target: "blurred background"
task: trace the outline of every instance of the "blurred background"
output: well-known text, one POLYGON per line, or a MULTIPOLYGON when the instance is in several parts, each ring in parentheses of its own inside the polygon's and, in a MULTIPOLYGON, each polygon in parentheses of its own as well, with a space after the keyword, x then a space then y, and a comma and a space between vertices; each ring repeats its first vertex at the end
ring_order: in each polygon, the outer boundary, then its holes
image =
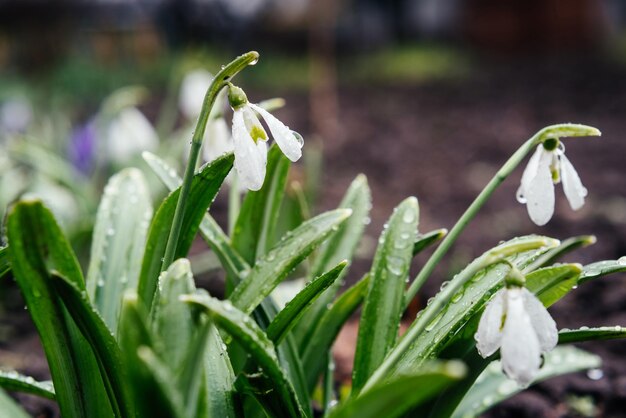
MULTIPOLYGON (((127 165, 139 165, 151 176, 138 155, 141 149, 152 149, 180 168, 192 120, 179 105, 181 83, 188 72, 203 69, 213 73, 239 53, 255 49, 262 55, 259 63, 236 78, 253 103, 272 97, 285 97, 287 105, 275 114, 305 138, 305 161, 292 167, 293 181, 304 186, 314 212, 335 207, 354 176, 365 172, 373 192, 372 222, 349 280, 355 280, 368 268, 376 239, 393 207, 410 194, 420 199, 420 231, 451 227, 504 161, 530 136, 546 125, 564 122, 586 123, 603 131, 603 138, 565 140, 566 152, 589 191, 586 205, 578 212, 571 211, 558 185, 556 215, 546 227, 535 227, 515 197, 523 166, 506 181, 467 230, 420 299, 424 301, 461 266, 501 240, 531 232, 560 238, 593 233, 598 244, 569 256, 570 260, 583 263, 626 255, 626 137, 626 2, 615 0, 140 0, 69 1, 0 0, 0 215, 16 197, 32 193, 48 198, 79 252, 88 253, 89 233, 101 190, 110 174, 127 165), (120 103, 135 105, 153 129, 140 147, 117 154, 104 146, 97 128, 119 110, 120 103)), ((521 394, 491 416, 624 416, 620 406, 626 399, 626 344, 586 345, 605 359, 604 377, 595 381, 583 375, 558 379, 521 394)), ((553 309, 560 327, 626 324, 626 283, 616 276, 580 289, 553 309)), ((0 357, 4 362, 35 338, 18 330, 29 327, 27 318, 9 319, 4 313, 0 322, 0 357)), ((23 307, 12 284, 3 283, 3 312, 23 307)), ((222 195, 213 208, 218 219, 225 218, 226 199, 222 195)), ((349 374, 350 344, 336 353, 348 359, 338 366, 349 374)), ((424 255, 416 261, 415 270, 425 261, 424 255)), ((155 186, 155 197, 164 193, 155 186)))

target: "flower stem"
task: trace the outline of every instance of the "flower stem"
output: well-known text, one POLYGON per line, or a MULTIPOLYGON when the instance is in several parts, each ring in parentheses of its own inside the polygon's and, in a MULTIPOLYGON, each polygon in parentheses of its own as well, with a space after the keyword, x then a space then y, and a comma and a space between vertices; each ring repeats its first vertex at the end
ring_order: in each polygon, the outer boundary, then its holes
POLYGON ((249 65, 253 65, 257 62, 259 55, 256 51, 251 51, 240 56, 224 67, 217 74, 213 80, 205 96, 200 114, 192 137, 191 146, 181 188, 170 231, 162 264, 161 270, 165 271, 174 260, 177 245, 181 230, 186 203, 190 190, 208 119, 212 108, 218 95, 222 88, 226 86, 228 81, 243 69, 249 65))
POLYGON ((498 171, 495 175, 463 214, 428 260, 408 289, 405 296, 405 308, 430 276, 443 257, 454 243, 465 228, 490 197, 497 188, 515 169, 536 146, 548 139, 565 137, 600 136, 600 131, 590 126, 575 124, 559 124, 543 128, 521 146, 498 171))

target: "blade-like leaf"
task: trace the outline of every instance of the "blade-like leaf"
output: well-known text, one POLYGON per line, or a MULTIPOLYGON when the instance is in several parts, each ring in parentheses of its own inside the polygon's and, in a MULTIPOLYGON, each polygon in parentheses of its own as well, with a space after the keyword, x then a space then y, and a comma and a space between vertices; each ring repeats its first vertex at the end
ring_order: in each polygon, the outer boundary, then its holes
POLYGON ((74 282, 53 270, 52 275, 52 282, 67 309, 84 337, 89 343, 96 356, 104 382, 116 416, 131 418, 134 417, 134 410, 131 396, 128 390, 128 383, 125 373, 125 368, 121 358, 121 353, 115 338, 90 302, 85 292, 81 290, 74 282))
POLYGON ((267 161, 267 174, 262 188, 258 191, 252 191, 247 193, 240 210, 231 237, 232 245, 250 265, 254 265, 255 260, 265 255, 267 249, 271 247, 274 238, 273 234, 278 217, 288 173, 291 164, 275 143, 269 150, 267 161))
MULTIPOLYGON (((475 417, 480 415, 495 405, 523 390, 516 382, 509 379, 505 376, 501 369, 500 361, 494 361, 483 371, 457 408, 452 416, 454 418, 475 417)), ((553 377, 575 372, 599 367, 601 363, 600 357, 573 347, 559 347, 544 356, 544 362, 533 383, 539 382, 553 377)))
POLYGON ((562 264, 544 268, 529 273, 527 277, 527 287, 531 292, 535 293, 543 304, 547 307, 549 307, 568 293, 577 285, 578 278, 582 270, 581 264, 562 264))
POLYGON ((266 331, 267 337, 276 344, 280 343, 287 334, 289 330, 293 327, 301 316, 306 312, 308 307, 330 286, 335 282, 347 265, 347 261, 343 261, 326 273, 323 274, 317 278, 296 295, 272 321, 266 331))
POLYGON ((410 374, 400 375, 383 383, 374 386, 356 397, 352 397, 344 403, 331 410, 328 418, 376 418, 383 417, 390 418, 399 417, 409 410, 418 406, 438 393, 444 388, 465 375, 465 367, 461 362, 450 361, 425 367, 420 371, 410 374))
POLYGON ((57 401, 64 416, 82 418, 109 417, 113 414, 96 359, 87 342, 80 334, 76 325, 67 312, 52 283, 51 270, 55 269, 78 288, 85 292, 85 287, 79 265, 70 247, 49 210, 39 201, 22 201, 12 207, 8 217, 7 232, 10 243, 9 252, 13 273, 23 295, 41 339, 55 387, 57 401))
POLYGON ((0 389, 0 418, 30 418, 29 414, 10 397, 4 390, 0 389))
POLYGON ((449 230, 442 228, 435 230, 422 234, 418 234, 415 242, 413 248, 413 255, 415 256, 426 248, 436 243, 445 237, 449 230))
POLYGON ((310 340, 304 345, 300 349, 302 356, 303 369, 306 373, 306 381, 309 392, 313 390, 319 376, 324 369, 324 363, 328 352, 344 324, 360 305, 367 291, 370 276, 366 276, 342 294, 322 316, 315 329, 310 340))
POLYGON ((344 221, 350 216, 351 211, 347 209, 338 209, 320 215, 304 223, 294 230, 286 234, 277 245, 268 252, 262 259, 258 261, 245 280, 238 285, 233 292, 230 299, 234 306, 248 314, 252 312, 290 272, 322 242, 344 221))
MULTIPOLYGON (((206 165, 194 176, 188 198, 182 225, 180 238, 177 244, 174 259, 185 257, 197 232, 202 219, 208 208, 214 199, 224 179, 232 167, 233 159, 232 154, 228 154, 206 165)), ((158 277, 161 272, 162 259, 165 253, 169 233, 180 191, 179 187, 167 197, 156 212, 151 224, 146 245, 138 287, 138 293, 141 301, 149 308, 152 304, 158 277)))
MULTIPOLYGON (((359 175, 352 182, 338 208, 349 209, 353 211, 349 219, 341 225, 335 234, 322 244, 316 258, 309 277, 316 277, 328 270, 344 259, 350 263, 363 234, 366 225, 369 221, 369 215, 371 207, 371 194, 365 175, 359 175)), ((306 316, 302 317, 294 331, 300 346, 306 341, 310 341, 310 336, 319 320, 326 310, 327 305, 332 302, 341 285, 341 278, 331 285, 310 308, 306 316)), ((347 273, 348 267, 343 271, 342 278, 347 273)))
MULTIPOLYGON (((205 213, 200 225, 200 232, 202 237, 216 254, 220 260, 227 273, 227 277, 237 279, 248 271, 249 267, 243 258, 234 250, 230 244, 230 240, 221 228, 209 213, 205 213)), ((154 172, 169 190, 173 191, 182 185, 182 180, 177 174, 175 170, 164 161, 155 155, 145 151, 142 155, 144 159, 154 172)))
POLYGON ((123 293, 128 288, 134 289, 137 285, 148 227, 153 212, 148 188, 142 173, 138 169, 128 168, 112 177, 105 188, 98 210, 91 249, 90 262, 86 281, 89 294, 105 322, 115 335, 120 306, 123 293))
POLYGON ((582 327, 578 329, 571 330, 567 329, 563 329, 559 331, 559 344, 575 343, 579 342, 603 340, 620 339, 626 338, 626 327, 617 325, 615 326, 607 326, 592 328, 586 327, 582 327))
POLYGON ((585 235, 583 236, 572 237, 562 241, 558 246, 547 251, 535 260, 527 267, 530 272, 538 268, 550 265, 563 255, 580 248, 595 244, 596 240, 596 237, 592 235, 585 235))
POLYGON ((381 363, 396 341, 398 335, 399 321, 403 308, 403 297, 410 266, 413 256, 413 246, 417 229, 419 214, 417 198, 411 197, 402 202, 394 211, 387 224, 388 225, 381 235, 370 273, 368 292, 364 301, 359 327, 354 364, 352 386, 354 392, 358 392, 372 373, 381 363))
POLYGON ((1 248, 0 249, 0 279, 4 277, 5 275, 9 273, 10 269, 11 269, 9 259, 9 254, 8 247, 3 247, 1 248))
POLYGON ((579 278, 579 284, 582 284, 590 280, 595 279, 602 276, 614 273, 626 271, 626 257, 622 257, 617 260, 609 260, 597 262, 584 266, 583 271, 579 278))
POLYGON ((264 374, 273 381, 273 386, 283 400, 284 416, 297 417, 304 415, 304 411, 299 404, 293 388, 280 366, 272 343, 261 329, 253 322, 247 314, 237 309, 228 301, 220 301, 207 295, 198 294, 185 297, 185 301, 195 304, 204 309, 220 328, 229 333, 238 343, 242 345, 262 369, 264 374))
POLYGON ((42 381, 44 382, 37 381, 32 377, 23 375, 14 371, 0 371, 0 387, 1 387, 7 390, 32 394, 38 396, 53 400, 55 399, 54 387, 51 381, 42 381))

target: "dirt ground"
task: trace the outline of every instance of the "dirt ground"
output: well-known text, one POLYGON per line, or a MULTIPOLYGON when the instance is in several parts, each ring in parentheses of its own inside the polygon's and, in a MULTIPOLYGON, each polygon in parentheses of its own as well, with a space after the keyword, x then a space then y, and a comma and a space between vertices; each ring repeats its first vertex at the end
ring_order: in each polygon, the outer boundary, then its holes
MULTIPOLYGON (((598 127, 604 133, 600 139, 566 139, 567 155, 577 169, 589 193, 586 205, 578 212, 571 211, 563 195, 561 186, 557 186, 557 209, 552 221, 543 228, 531 223, 523 206, 516 202, 515 195, 523 167, 519 168, 499 189, 466 231, 420 296, 422 302, 436 291, 442 281, 473 258, 502 240, 532 232, 560 238, 584 234, 596 234, 597 244, 568 255, 566 260, 587 263, 626 255, 626 118, 626 71, 604 59, 587 57, 583 60, 560 57, 549 59, 529 59, 518 61, 482 61, 468 78, 411 85, 342 87, 339 92, 341 136, 323 141, 325 162, 320 209, 332 208, 338 203, 347 186, 357 173, 365 172, 373 191, 374 205, 371 222, 367 231, 368 240, 374 241, 394 206, 409 195, 417 196, 420 203, 420 228, 422 232, 441 227, 450 228, 503 162, 531 135, 546 125, 563 122, 584 123, 598 127)), ((580 346, 603 357, 603 378, 591 381, 584 373, 567 376, 537 385, 488 413, 487 417, 558 417, 577 416, 572 407, 571 396, 590 396, 600 417, 626 417, 626 342, 608 341, 580 346)), ((581 287, 551 309, 559 328, 626 324, 626 275, 614 275, 581 287)), ((39 378, 45 378, 45 366, 24 314, 22 304, 15 302, 5 307, 12 315, 3 314, 0 329, 3 336, 16 335, 9 347, 5 338, 0 339, 0 358, 39 378), (27 352, 26 359, 14 355, 27 352)), ((286 93, 288 105, 280 115, 290 126, 304 134, 310 133, 307 95, 286 93)), ((339 377, 349 376, 355 334, 348 329, 336 347, 339 377)), ((365 257, 356 262, 349 278, 354 281, 370 264, 365 257)), ((38 416, 51 416, 49 407, 34 403, 38 416)), ((423 254, 416 260, 415 272, 426 259, 423 254)), ((17 300, 10 293, 6 299, 17 300)))

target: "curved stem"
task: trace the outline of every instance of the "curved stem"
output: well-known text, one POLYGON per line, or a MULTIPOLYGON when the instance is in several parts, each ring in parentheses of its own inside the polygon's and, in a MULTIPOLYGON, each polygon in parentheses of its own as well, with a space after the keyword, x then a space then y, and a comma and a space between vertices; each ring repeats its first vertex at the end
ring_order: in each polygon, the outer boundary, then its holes
POLYGON ((225 87, 228 81, 247 66, 255 64, 258 59, 259 55, 256 51, 251 51, 238 57, 229 64, 223 67, 221 71, 215 76, 205 96, 200 114, 192 137, 191 146, 180 192, 171 227, 161 268, 162 271, 166 270, 173 261, 175 254, 183 219, 186 203, 188 197, 205 131, 207 122, 212 108, 219 93, 223 87, 225 87))
POLYGON ((514 170, 535 147, 546 140, 552 138, 591 136, 600 136, 600 131, 590 126, 575 124, 559 124, 546 127, 538 132, 521 146, 499 170, 464 213, 425 264, 411 284, 405 295, 405 309, 432 273, 441 260, 468 224, 491 196, 497 188, 514 170))

